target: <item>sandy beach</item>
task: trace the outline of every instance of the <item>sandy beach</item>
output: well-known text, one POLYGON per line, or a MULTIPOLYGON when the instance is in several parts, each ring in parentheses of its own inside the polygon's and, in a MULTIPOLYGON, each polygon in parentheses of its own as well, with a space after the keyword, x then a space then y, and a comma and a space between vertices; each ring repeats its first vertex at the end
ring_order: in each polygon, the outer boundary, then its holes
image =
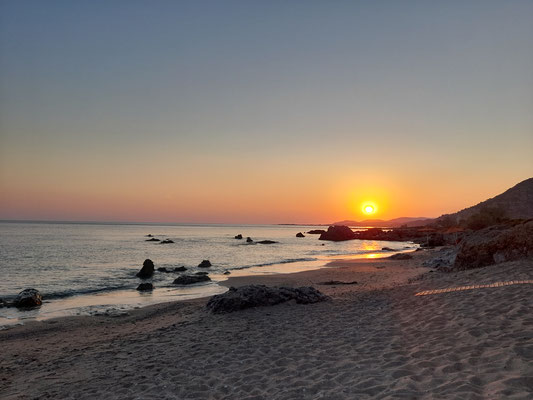
POLYGON ((207 299, 161 304, 140 309, 118 317, 71 317, 31 323, 0 332, 0 398, 5 399, 98 399, 363 399, 368 398, 445 399, 532 399, 533 392, 533 285, 519 282, 533 279, 533 260, 525 260, 454 273, 431 272, 420 264, 433 253, 429 250, 413 253, 413 260, 399 261, 382 259, 337 261, 322 269, 293 274, 230 278, 225 285, 237 286, 252 283, 292 286, 312 285, 332 298, 328 302, 306 305, 288 303, 220 315, 211 314, 204 309, 207 299), (415 297, 421 291, 510 281, 517 283, 506 286, 465 290, 415 297), (359 282, 351 285, 322 285, 330 280, 359 282))

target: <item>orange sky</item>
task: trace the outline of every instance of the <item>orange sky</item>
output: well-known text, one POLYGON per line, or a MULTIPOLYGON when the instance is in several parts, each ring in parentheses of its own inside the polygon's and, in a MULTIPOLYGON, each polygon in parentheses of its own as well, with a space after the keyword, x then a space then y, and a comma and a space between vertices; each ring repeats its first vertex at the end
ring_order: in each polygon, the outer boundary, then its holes
POLYGON ((360 210, 364 201, 375 202, 378 211, 372 218, 434 217, 468 207, 500 193, 533 174, 533 46, 532 2, 486 2, 479 8, 460 2, 392 2, 386 8, 379 2, 349 2, 332 5, 328 2, 229 2, 201 5, 178 2, 162 3, 137 2, 126 7, 96 2, 48 3, 5 2, 0 27, 0 219, 244 223, 327 223, 344 219, 365 219, 360 210))

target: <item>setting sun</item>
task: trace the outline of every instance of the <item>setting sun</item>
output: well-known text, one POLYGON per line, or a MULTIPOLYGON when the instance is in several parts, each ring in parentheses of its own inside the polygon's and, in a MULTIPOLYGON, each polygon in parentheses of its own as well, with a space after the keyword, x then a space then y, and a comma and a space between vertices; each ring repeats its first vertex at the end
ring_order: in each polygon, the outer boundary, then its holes
POLYGON ((375 213, 375 206, 369 204, 365 204, 363 207, 363 213, 367 214, 371 214, 375 213))

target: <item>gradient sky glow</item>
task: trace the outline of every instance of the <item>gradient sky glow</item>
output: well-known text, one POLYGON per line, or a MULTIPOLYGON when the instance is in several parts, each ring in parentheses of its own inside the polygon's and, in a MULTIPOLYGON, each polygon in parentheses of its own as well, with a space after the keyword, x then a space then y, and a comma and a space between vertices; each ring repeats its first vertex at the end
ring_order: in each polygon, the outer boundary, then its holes
POLYGON ((533 174, 533 1, 274 1, 157 1, 0 1, 0 219, 35 219, 179 222, 290 223, 326 223, 342 219, 363 219, 362 202, 371 201, 378 205, 377 219, 405 216, 435 216, 467 207, 501 192, 533 174))

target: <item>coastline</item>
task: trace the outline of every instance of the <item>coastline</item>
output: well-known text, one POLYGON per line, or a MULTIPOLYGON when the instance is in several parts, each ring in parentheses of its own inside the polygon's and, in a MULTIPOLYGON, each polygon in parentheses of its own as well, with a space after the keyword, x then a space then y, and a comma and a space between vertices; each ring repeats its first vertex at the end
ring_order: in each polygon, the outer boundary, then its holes
POLYGON ((262 307, 224 315, 213 315, 204 310, 206 298, 158 304, 128 311, 126 315, 66 317, 31 323, 0 331, 4 350, 0 356, 0 396, 7 399, 42 398, 122 398, 126 397, 231 398, 335 398, 412 396, 418 398, 460 397, 475 398, 525 398, 532 393, 533 357, 531 345, 533 326, 530 311, 533 307, 532 285, 519 285, 419 297, 413 296, 418 291, 515 279, 533 279, 532 260, 526 260, 450 274, 431 272, 420 263, 432 255, 431 249, 413 253, 413 260, 401 261, 383 259, 334 261, 321 269, 290 274, 229 278, 223 285, 238 286, 252 283, 289 286, 312 285, 331 297, 331 301, 310 305, 283 304, 272 307, 262 307), (352 285, 320 285, 330 280, 359 282, 352 285))

